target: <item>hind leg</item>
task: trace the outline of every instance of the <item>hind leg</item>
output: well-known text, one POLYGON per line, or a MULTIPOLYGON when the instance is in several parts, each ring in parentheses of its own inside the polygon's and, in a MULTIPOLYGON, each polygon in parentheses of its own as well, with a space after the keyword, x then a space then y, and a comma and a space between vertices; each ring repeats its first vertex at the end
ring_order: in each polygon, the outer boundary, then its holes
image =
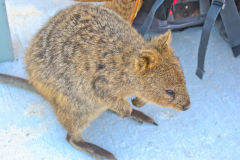
POLYGON ((79 118, 79 117, 74 119, 73 125, 71 128, 67 128, 68 132, 66 139, 72 146, 76 148, 89 154, 97 159, 100 159, 105 158, 110 160, 114 160, 116 159, 113 154, 106 150, 94 144, 87 142, 82 138, 81 134, 85 127, 85 126, 89 124, 88 117, 84 118, 79 118))
POLYGON ((106 150, 94 144, 87 142, 82 138, 81 134, 82 132, 89 123, 100 115, 105 109, 98 108, 94 112, 93 109, 90 109, 91 106, 80 106, 82 107, 80 108, 78 107, 72 107, 70 104, 68 107, 63 109, 63 107, 57 106, 59 107, 55 110, 59 121, 64 127, 67 131, 67 135, 66 140, 74 147, 82 151, 86 152, 97 159, 100 159, 105 158, 110 160, 114 160, 116 159, 113 154, 106 150), (80 109, 82 108, 83 108, 86 110, 80 109))
POLYGON ((87 142, 82 138, 81 139, 79 135, 77 139, 73 137, 68 133, 66 139, 69 143, 77 149, 81 150, 82 151, 86 152, 97 159, 100 159, 105 158, 109 160, 116 160, 116 159, 113 154, 106 150, 94 144, 87 142))

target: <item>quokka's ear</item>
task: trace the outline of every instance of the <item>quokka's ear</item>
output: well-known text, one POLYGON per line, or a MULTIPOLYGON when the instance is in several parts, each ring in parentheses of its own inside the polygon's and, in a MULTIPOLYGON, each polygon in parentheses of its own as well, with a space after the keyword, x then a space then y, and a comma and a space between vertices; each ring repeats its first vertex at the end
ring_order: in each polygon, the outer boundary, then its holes
POLYGON ((150 41, 159 47, 163 47, 167 45, 170 45, 172 39, 172 35, 170 30, 168 30, 168 31, 161 35, 157 37, 155 37, 150 41))
POLYGON ((169 45, 170 45, 170 44, 172 40, 172 34, 170 30, 168 30, 168 31, 159 37, 159 43, 163 45, 167 45, 165 44, 169 45))
POLYGON ((149 71, 157 67, 159 63, 159 54, 150 50, 145 50, 143 51, 142 51, 140 55, 136 58, 135 63, 135 67, 137 71, 137 72, 142 73, 148 72, 149 71))

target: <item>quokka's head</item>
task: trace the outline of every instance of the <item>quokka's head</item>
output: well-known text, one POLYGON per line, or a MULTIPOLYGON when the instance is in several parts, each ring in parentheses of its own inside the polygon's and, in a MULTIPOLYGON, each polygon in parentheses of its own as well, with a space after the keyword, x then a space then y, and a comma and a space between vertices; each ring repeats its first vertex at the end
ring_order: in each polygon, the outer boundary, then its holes
POLYGON ((156 104, 160 106, 166 107, 170 107, 179 110, 184 111, 189 109, 190 104, 190 100, 188 92, 186 88, 186 84, 185 80, 178 58, 174 56, 173 51, 170 47, 171 37, 171 32, 167 31, 166 33, 157 37, 152 38, 147 44, 145 49, 142 49, 140 54, 136 58, 134 63, 134 68, 136 79, 136 84, 135 88, 136 92, 136 96, 137 96, 148 102, 156 104))

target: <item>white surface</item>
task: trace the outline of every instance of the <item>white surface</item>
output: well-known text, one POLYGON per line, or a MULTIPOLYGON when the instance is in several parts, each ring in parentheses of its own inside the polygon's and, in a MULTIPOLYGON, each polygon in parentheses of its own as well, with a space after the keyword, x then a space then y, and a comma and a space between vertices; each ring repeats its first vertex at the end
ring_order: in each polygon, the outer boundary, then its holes
MULTIPOLYGON (((110 151, 120 160, 234 160, 239 160, 240 154, 240 111, 239 107, 240 101, 240 58, 234 58, 229 45, 225 43, 214 29, 212 33, 206 58, 206 74, 202 81, 195 76, 195 72, 197 59, 197 52, 200 36, 201 28, 195 28, 173 34, 173 47, 181 61, 186 78, 192 104, 190 110, 183 112, 179 112, 172 109, 162 108, 149 104, 140 109, 153 118, 159 125, 158 127, 147 124, 140 124, 128 118, 123 119, 109 112, 105 113, 96 120, 85 130, 83 135, 85 139, 102 147, 110 151)), ((49 104, 44 99, 37 95, 24 90, 1 84, 0 86, 0 160, 88 160, 92 159, 90 156, 77 150, 67 143, 65 139, 66 132, 59 124, 49 104)), ((7 7, 15 54, 20 57, 19 61, 0 63, 0 73, 5 73, 25 77, 24 67, 22 57, 30 39, 48 18, 58 10, 72 4, 71 0, 43 0, 39 1, 21 0, 6 0, 7 7)))

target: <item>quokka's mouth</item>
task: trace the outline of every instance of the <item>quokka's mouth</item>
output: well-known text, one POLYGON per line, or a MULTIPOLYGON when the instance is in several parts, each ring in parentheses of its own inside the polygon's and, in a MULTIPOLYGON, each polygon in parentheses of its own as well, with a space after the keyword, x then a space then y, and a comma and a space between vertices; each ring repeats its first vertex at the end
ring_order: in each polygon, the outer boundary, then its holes
POLYGON ((170 107, 180 111, 185 111, 189 109, 190 107, 190 101, 188 100, 185 105, 180 106, 182 105, 178 105, 174 106, 176 105, 170 107))

